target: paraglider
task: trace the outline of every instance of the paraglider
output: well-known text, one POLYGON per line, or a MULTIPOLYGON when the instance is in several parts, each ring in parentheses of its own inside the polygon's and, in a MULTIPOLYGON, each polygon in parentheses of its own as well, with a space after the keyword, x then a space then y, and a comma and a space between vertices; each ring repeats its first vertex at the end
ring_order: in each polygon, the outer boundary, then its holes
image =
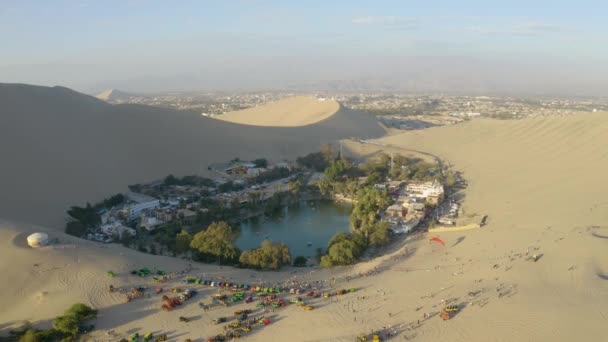
POLYGON ((440 237, 434 237, 429 240, 429 241, 433 241, 438 243, 442 245, 442 246, 446 246, 445 245, 444 241, 439 238, 440 237))

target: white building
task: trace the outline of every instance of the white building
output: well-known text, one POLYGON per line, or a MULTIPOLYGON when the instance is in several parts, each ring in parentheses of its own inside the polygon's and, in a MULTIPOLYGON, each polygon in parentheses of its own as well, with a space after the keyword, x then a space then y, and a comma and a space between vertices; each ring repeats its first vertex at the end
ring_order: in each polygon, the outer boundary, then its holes
POLYGON ((423 198, 432 197, 442 197, 444 193, 444 189, 442 184, 436 181, 431 182, 417 182, 407 183, 406 190, 411 197, 423 198))
POLYGON ((118 222, 111 222, 113 223, 108 223, 100 226, 101 231, 105 234, 109 236, 112 236, 116 235, 120 238, 122 238, 123 234, 128 234, 132 236, 136 236, 136 230, 132 228, 128 227, 125 226, 118 222))
POLYGON ((164 222, 155 217, 144 216, 143 215, 139 226, 149 231, 153 230, 164 222))
POLYGON ((421 217, 415 217, 411 219, 404 222, 399 225, 393 227, 392 229, 393 233, 398 234, 403 234, 408 233, 413 229, 420 223, 421 217))
POLYGON ((150 201, 138 203, 131 205, 128 209, 128 220, 132 222, 136 220, 142 213, 145 210, 155 209, 160 207, 160 204, 159 200, 155 199, 150 201))

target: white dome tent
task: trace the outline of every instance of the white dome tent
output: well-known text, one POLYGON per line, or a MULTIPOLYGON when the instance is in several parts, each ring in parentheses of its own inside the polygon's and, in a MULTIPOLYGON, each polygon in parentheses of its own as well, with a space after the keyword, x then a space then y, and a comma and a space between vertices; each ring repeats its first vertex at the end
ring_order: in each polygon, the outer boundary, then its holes
POLYGON ((48 235, 44 233, 36 233, 29 235, 27 238, 28 245, 33 248, 37 248, 42 247, 48 245, 49 239, 48 240, 48 235))

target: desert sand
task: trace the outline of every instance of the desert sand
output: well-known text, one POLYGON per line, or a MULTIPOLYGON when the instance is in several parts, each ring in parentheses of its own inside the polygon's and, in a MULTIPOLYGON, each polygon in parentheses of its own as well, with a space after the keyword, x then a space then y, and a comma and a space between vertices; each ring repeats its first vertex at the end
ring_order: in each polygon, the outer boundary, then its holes
MULTIPOLYGON (((67 208, 72 205, 83 205, 88 201, 94 202, 116 193, 127 191, 127 185, 157 180, 170 174, 181 176, 192 174, 206 175, 209 165, 238 157, 242 159, 266 158, 272 161, 293 160, 297 157, 319 150, 321 144, 334 143, 340 139, 353 137, 368 138, 384 136, 384 130, 373 117, 364 113, 342 109, 332 112, 329 117, 305 126, 293 127, 263 127, 239 124, 205 117, 198 114, 137 105, 112 105, 92 97, 61 87, 43 87, 13 84, 0 84, 0 155, 2 159, 0 175, 0 218, 33 223, 63 229, 67 208)), ((302 117, 315 118, 318 112, 308 115, 301 110, 302 117)), ((268 110, 271 116, 277 108, 268 110)))
MULTIPOLYGON (((397 340, 430 341, 600 341, 606 338, 604 327, 608 321, 608 245, 607 183, 602 180, 607 166, 608 118, 604 112, 573 117, 509 121, 477 120, 459 125, 406 133, 377 140, 377 144, 391 144, 435 154, 450 162, 454 169, 462 171, 470 185, 465 191, 464 214, 485 213, 489 215, 488 224, 481 229, 440 234, 447 246, 430 243, 428 234, 418 234, 391 246, 385 255, 352 267, 324 270, 312 268, 263 273, 194 263, 191 273, 211 278, 221 276, 237 281, 255 283, 256 279, 312 281, 321 280, 330 288, 357 287, 357 292, 328 300, 314 299, 315 310, 307 312, 293 305, 275 312, 275 323, 246 337, 247 341, 353 341, 357 334, 388 326, 398 331, 397 340), (461 304, 462 310, 452 319, 444 322, 436 315, 445 303, 461 304), (356 275, 376 269, 376 275, 361 277, 356 275), (537 255, 537 263, 525 260, 533 254, 537 255)), ((209 321, 253 304, 202 311, 196 303, 201 300, 208 303, 212 289, 200 286, 201 295, 174 312, 168 313, 159 311, 160 298, 155 295, 125 305, 121 297, 105 291, 110 282, 117 286, 150 285, 150 281, 128 275, 128 270, 145 266, 161 268, 171 272, 187 269, 189 261, 143 254, 112 245, 101 245, 70 238, 53 231, 62 243, 36 250, 23 247, 24 231, 49 229, 4 222, 0 229, 0 272, 11 282, 3 282, 1 291, 0 330, 5 331, 17 321, 25 319, 43 324, 77 300, 100 308, 97 330, 90 336, 98 341, 118 340, 107 336, 107 331, 113 330, 121 337, 133 332, 166 332, 174 342, 190 338, 200 341, 222 330, 209 321), (190 323, 178 322, 178 315, 194 318, 190 323), (112 279, 104 275, 107 270, 117 271, 118 276, 112 279)))
POLYGON ((134 95, 119 90, 113 89, 108 89, 94 96, 99 99, 110 102, 117 101, 123 101, 134 95))
POLYGON ((327 119, 340 110, 349 110, 341 107, 337 101, 327 99, 321 100, 310 97, 300 96, 296 96, 276 101, 270 102, 262 106, 255 107, 239 111, 226 113, 215 117, 218 119, 247 125, 264 126, 289 127, 309 125, 327 119))

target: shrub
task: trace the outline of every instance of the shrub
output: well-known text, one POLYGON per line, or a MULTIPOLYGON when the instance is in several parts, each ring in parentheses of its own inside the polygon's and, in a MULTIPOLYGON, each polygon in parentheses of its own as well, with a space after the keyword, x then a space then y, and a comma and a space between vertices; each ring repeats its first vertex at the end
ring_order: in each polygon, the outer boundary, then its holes
POLYGON ((19 339, 19 342, 42 342, 42 340, 37 336, 37 332, 36 331, 32 329, 28 329, 19 339))
POLYGON ((89 319, 94 318, 98 311, 82 303, 78 303, 73 305, 67 310, 64 313, 65 316, 73 316, 79 322, 89 319))
POLYGON ((293 266, 298 267, 302 267, 306 266, 307 262, 307 258, 303 256, 298 256, 294 259, 293 266))
POLYGON ((71 235, 79 237, 81 237, 85 235, 87 231, 87 228, 81 222, 77 221, 70 221, 66 223, 65 233, 71 235))
POLYGON ((78 319, 74 316, 70 315, 63 315, 65 316, 60 316, 55 319, 53 323, 53 327, 58 331, 65 335, 72 336, 77 336, 79 329, 79 323, 78 319))

